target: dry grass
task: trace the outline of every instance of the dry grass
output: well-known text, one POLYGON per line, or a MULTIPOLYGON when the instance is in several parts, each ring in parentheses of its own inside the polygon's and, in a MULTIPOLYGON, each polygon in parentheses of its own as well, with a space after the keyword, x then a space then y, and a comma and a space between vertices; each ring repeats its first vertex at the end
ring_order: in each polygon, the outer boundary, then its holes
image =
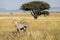
POLYGON ((56 14, 50 14, 50 16, 46 17, 41 16, 36 20, 34 20, 34 19, 31 15, 27 14, 22 15, 24 14, 11 14, 7 15, 6 13, 6 15, 2 15, 0 14, 1 15, 0 18, 0 40, 60 40, 60 14, 58 13, 56 14), (29 26, 28 29, 29 27, 29 31, 26 31, 24 34, 23 32, 19 33, 16 32, 16 28, 14 27, 13 20, 17 20, 18 22, 23 21, 28 22, 29 26))

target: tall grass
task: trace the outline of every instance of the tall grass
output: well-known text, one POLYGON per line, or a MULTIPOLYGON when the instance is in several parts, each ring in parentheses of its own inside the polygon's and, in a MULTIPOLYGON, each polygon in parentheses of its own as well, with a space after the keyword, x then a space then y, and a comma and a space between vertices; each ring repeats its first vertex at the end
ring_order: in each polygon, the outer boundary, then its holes
MULTIPOLYGON (((27 16, 27 15, 25 16, 23 15, 22 16, 16 16, 16 15, 14 16, 14 17, 13 16, 8 16, 7 15, 5 17, 10 17, 10 18, 0 19, 0 40, 60 40, 60 16, 59 16, 55 14, 57 17, 55 17, 54 15, 51 15, 49 17, 44 17, 42 16, 38 18, 37 20, 34 20, 32 16, 27 16), (17 20, 19 23, 20 21, 24 21, 27 22, 29 24, 28 28, 30 28, 26 32, 20 32, 20 33, 16 32, 16 29, 15 26, 14 27, 13 20, 17 20), (15 16, 16 16, 16 17, 15 16)), ((4 16, 3 17, 4 17, 4 16)), ((1 18, 2 18, 2 17, 1 18)))

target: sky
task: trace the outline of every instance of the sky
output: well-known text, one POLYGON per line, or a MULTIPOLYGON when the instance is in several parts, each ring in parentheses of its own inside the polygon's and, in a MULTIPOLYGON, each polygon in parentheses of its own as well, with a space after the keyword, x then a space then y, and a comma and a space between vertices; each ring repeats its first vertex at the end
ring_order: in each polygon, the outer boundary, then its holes
MULTIPOLYGON (((21 5, 25 3, 30 2, 30 1, 33 1, 33 0, 0 0, 0 8, 2 8, 2 9, 6 9, 6 10, 16 10, 16 9, 19 9, 21 5)), ((44 1, 50 4, 51 7, 60 7, 60 0, 39 0, 39 1, 44 1)), ((35 0, 34 0, 35 1, 35 0)))

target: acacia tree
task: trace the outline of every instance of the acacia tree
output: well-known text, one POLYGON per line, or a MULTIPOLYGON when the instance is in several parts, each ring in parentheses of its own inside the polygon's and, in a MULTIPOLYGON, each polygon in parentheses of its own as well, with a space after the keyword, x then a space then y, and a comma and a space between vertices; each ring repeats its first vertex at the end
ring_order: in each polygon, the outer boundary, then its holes
POLYGON ((50 6, 48 3, 41 1, 34 1, 26 3, 21 6, 21 9, 26 11, 30 11, 32 15, 35 19, 39 18, 37 17, 43 14, 44 15, 49 15, 49 12, 46 10, 49 10, 50 6))

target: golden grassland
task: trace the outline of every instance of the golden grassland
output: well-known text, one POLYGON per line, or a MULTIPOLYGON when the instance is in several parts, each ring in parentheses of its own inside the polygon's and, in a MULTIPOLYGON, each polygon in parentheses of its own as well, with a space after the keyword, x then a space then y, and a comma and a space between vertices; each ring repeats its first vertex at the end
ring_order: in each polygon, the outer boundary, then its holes
POLYGON ((42 16, 38 17, 38 19, 34 20, 34 18, 29 14, 0 14, 0 40, 60 40, 60 13, 50 13, 50 15, 46 17, 42 16), (23 21, 27 22, 29 25, 29 27, 28 27, 30 31, 26 30, 28 31, 24 33, 23 32, 15 34, 17 33, 15 33, 16 29, 13 23, 14 20, 17 20, 18 22, 23 21))

